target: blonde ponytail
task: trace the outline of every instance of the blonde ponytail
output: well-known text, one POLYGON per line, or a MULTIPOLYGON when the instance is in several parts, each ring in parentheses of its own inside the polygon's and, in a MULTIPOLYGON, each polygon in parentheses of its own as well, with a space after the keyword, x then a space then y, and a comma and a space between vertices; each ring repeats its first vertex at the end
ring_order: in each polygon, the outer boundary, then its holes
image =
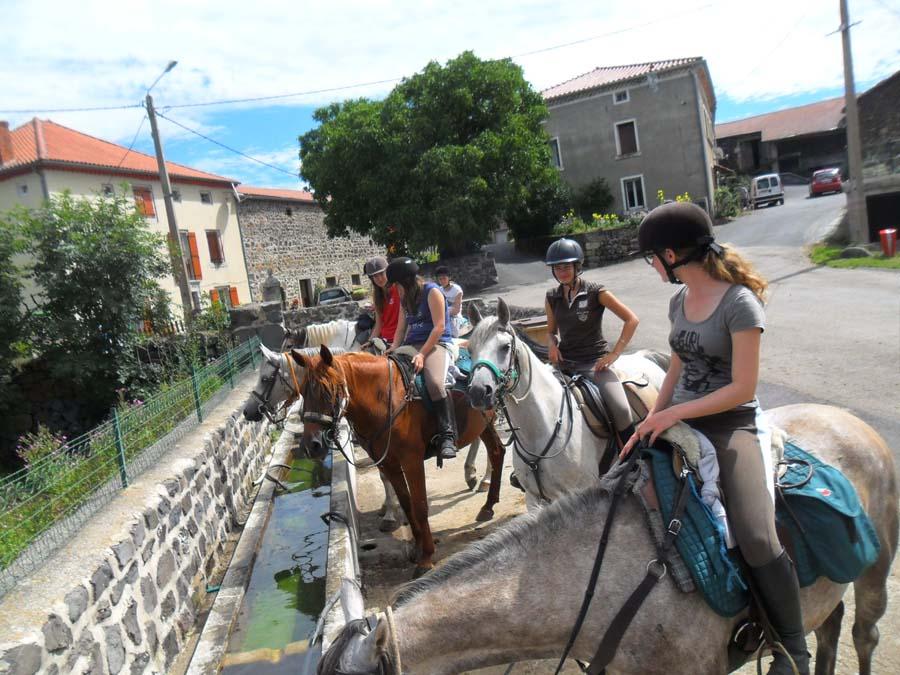
POLYGON ((724 254, 721 258, 712 251, 708 252, 701 261, 704 270, 715 279, 738 285, 743 285, 752 291, 762 303, 766 301, 768 282, 762 275, 758 273, 753 264, 740 255, 734 248, 729 245, 721 244, 724 254))

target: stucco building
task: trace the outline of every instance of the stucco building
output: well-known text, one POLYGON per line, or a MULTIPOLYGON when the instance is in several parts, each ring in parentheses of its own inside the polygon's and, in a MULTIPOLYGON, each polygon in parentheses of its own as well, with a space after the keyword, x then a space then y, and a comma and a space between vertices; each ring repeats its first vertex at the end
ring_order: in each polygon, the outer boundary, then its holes
POLYGON ((385 250, 366 237, 358 236, 329 238, 324 221, 324 213, 310 192, 298 190, 240 186, 239 219, 245 247, 248 275, 252 299, 257 302, 261 297, 261 287, 270 269, 281 283, 288 303, 297 298, 303 306, 310 306, 315 300, 316 289, 331 286, 343 286, 348 289, 366 282, 362 270, 366 258, 375 255, 385 255, 385 250))
MULTIPOLYGON (((156 158, 48 121, 36 118, 11 131, 6 122, 0 122, 0 213, 19 205, 35 209, 51 196, 68 190, 76 197, 92 197, 127 190, 153 231, 168 235, 168 226, 156 158)), ((189 285, 193 295, 214 294, 230 306, 249 301, 250 296, 232 180, 167 161, 167 167, 173 192, 175 215, 189 274, 189 285)), ((181 308, 180 295, 172 275, 159 280, 161 286, 170 293, 174 307, 181 308)))
POLYGON ((704 58, 696 57, 621 66, 602 67, 542 91, 550 113, 545 128, 550 136, 554 162, 567 182, 575 189, 601 177, 608 182, 615 199, 614 210, 622 214, 657 206, 657 192, 662 189, 668 199, 687 192, 693 201, 711 210, 714 204, 715 139, 713 130, 716 102, 712 81, 704 58))

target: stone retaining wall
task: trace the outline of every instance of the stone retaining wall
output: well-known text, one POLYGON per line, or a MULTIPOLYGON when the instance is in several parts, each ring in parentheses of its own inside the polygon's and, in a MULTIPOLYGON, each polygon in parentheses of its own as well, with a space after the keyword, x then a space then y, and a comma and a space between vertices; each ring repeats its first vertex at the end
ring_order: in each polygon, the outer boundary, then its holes
POLYGON ((252 481, 260 472, 271 445, 268 423, 245 422, 237 409, 218 430, 205 436, 202 448, 191 458, 173 463, 171 477, 158 486, 158 493, 123 531, 121 540, 108 550, 102 563, 79 580, 61 579, 60 602, 47 609, 47 621, 27 639, 15 644, 0 644, 0 671, 16 675, 32 675, 36 673, 117 673, 167 672, 196 621, 196 597, 205 592, 207 579, 222 557, 227 536, 238 526, 237 517, 252 496, 252 481))
POLYGON ((450 269, 451 279, 457 283, 467 292, 484 288, 498 283, 498 273, 493 253, 489 251, 480 252, 455 258, 444 259, 437 262, 422 265, 419 272, 427 278, 434 279, 434 269, 439 266, 445 266, 450 269))
MULTIPOLYGON (((600 230, 584 233, 564 235, 568 238, 579 242, 585 252, 585 267, 594 267, 621 261, 629 258, 631 252, 637 249, 637 225, 631 225, 609 230, 600 230)), ((521 251, 544 257, 549 246, 561 237, 553 236, 519 240, 516 241, 516 248, 521 251)))

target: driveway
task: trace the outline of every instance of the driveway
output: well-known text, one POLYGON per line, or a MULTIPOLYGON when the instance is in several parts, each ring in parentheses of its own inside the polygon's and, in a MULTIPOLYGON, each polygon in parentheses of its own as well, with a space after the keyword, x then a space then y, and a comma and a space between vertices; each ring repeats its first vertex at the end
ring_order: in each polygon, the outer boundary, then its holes
MULTIPOLYGON (((845 270, 812 265, 803 247, 823 237, 845 203, 843 195, 807 199, 805 188, 788 188, 785 205, 760 209, 716 229, 717 239, 737 245, 771 283, 761 365, 760 399, 766 408, 796 402, 823 402, 845 407, 869 422, 886 438, 896 454, 900 451, 900 422, 897 415, 900 381, 900 275, 896 271, 871 269, 845 270)), ((631 346, 668 350, 667 300, 675 289, 661 281, 640 259, 585 271, 585 278, 603 283, 643 319, 631 346)), ((498 259, 501 284, 480 293, 487 299, 502 296, 510 303, 523 306, 540 306, 552 281, 543 263, 532 258, 519 261, 510 256, 505 262, 498 259), (507 279, 535 278, 535 283, 507 286, 507 279)), ((615 341, 622 323, 609 314, 603 325, 608 338, 615 341)))

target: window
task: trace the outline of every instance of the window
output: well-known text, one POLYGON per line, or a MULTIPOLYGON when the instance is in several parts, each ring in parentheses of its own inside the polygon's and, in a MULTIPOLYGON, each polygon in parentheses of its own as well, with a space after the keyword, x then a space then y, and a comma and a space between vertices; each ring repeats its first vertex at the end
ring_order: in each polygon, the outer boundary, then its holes
POLYGON ((143 187, 133 187, 133 194, 138 212, 145 217, 156 217, 156 212, 151 189, 143 187))
POLYGON ((171 194, 172 200, 175 202, 179 202, 179 204, 182 200, 182 196, 180 190, 176 189, 172 189, 171 194))
POLYGON ((17 187, 17 191, 20 196, 24 196, 28 194, 28 185, 26 184, 21 184, 17 187))
POLYGON ((293 215, 293 210, 291 207, 287 207, 285 210, 285 214, 290 217, 291 216, 293 215))
POLYGON ((771 187, 776 187, 780 184, 779 183, 778 177, 772 175, 771 180, 771 187))
POLYGON ((615 124, 617 156, 620 157, 639 153, 639 144, 636 124, 635 120, 629 120, 615 124))
POLYGON ((351 281, 352 285, 357 286, 361 285, 361 278, 359 274, 352 274, 351 277, 351 281))
POLYGON ((614 104, 618 104, 623 103, 629 101, 629 93, 627 89, 614 92, 614 104))
POLYGON ((217 230, 206 230, 206 236, 210 258, 210 262, 214 265, 218 266, 224 264, 224 253, 221 238, 221 233, 217 230))
POLYGON ((180 231, 180 236, 182 253, 186 264, 188 277, 189 280, 193 281, 202 279, 202 272, 201 268, 198 248, 195 233, 186 231, 180 231))
POLYGON ((210 192, 206 192, 200 191, 200 197, 201 203, 206 204, 212 204, 212 196, 210 192))
POLYGON ((223 304, 226 308, 230 308, 233 306, 231 302, 231 286, 219 286, 210 292, 212 302, 218 301, 223 304))
POLYGON ((646 204, 644 194, 643 175, 625 177, 621 180, 623 196, 623 203, 627 211, 645 208, 646 204))
POLYGON ((762 179, 758 179, 757 184, 758 188, 768 188, 770 187, 768 178, 760 178, 762 179))
POLYGON ((110 184, 103 184, 101 187, 101 194, 105 197, 110 197, 114 196, 114 187, 110 184))
POLYGON ((332 287, 337 285, 337 281, 336 277, 330 276, 331 277, 326 277, 326 286, 328 287, 332 287))
POLYGON ((549 142, 551 153, 551 161, 552 165, 561 170, 563 169, 560 147, 558 138, 552 138, 549 142))

